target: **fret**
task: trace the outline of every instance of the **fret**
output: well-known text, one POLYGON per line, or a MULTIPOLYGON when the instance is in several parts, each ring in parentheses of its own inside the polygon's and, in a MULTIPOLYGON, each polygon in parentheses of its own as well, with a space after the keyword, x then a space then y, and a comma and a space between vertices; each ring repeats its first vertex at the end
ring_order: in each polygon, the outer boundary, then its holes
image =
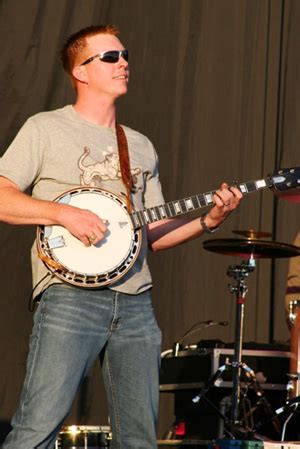
POLYGON ((244 184, 240 184, 238 187, 240 191, 244 194, 247 194, 248 192, 247 183, 242 183, 244 184))
POLYGON ((185 204, 187 208, 188 211, 194 210, 194 206, 191 198, 186 198, 185 200, 185 204))
POLYGON ((171 218, 172 216, 172 212, 170 207, 170 203, 166 203, 165 206, 166 216, 167 218, 171 218))
POLYGON ((158 206, 160 213, 162 217, 162 218, 166 218, 167 216, 167 215, 166 211, 165 206, 161 205, 159 206, 158 206))
POLYGON ((165 209, 167 216, 167 218, 169 218, 173 217, 171 206, 171 203, 166 203, 165 205, 165 209))
POLYGON ((153 220, 152 208, 148 208, 147 211, 147 215, 149 222, 150 223, 151 223, 155 220, 153 220))
POLYGON ((138 216, 136 212, 135 212, 131 214, 131 216, 134 228, 137 228, 141 226, 141 224, 139 220, 138 216))
POLYGON ((180 206, 183 213, 185 213, 189 210, 188 209, 186 205, 186 201, 187 200, 183 199, 178 202, 180 202, 180 206))
POLYGON ((164 211, 162 206, 157 206, 156 209, 157 207, 159 217, 161 218, 159 219, 163 219, 164 217, 164 211))
POLYGON ((145 225, 146 223, 143 213, 143 211, 139 211, 137 212, 139 219, 141 225, 145 225))
POLYGON ((249 193, 251 193, 256 191, 257 190, 255 181, 251 181, 246 183, 247 187, 248 194, 249 193))
POLYGON ((197 198, 199 203, 201 207, 205 207, 207 204, 205 200, 205 198, 203 194, 199 195, 197 195, 197 198))
POLYGON ((193 206, 193 209, 197 209, 197 208, 201 207, 199 200, 197 195, 195 195, 190 198, 192 202, 193 206))
POLYGON ((265 180, 263 179, 261 180, 259 180, 255 181, 256 188, 258 189, 265 188, 267 185, 265 180))
POLYGON ((174 201, 173 203, 176 215, 179 214, 183 213, 182 212, 182 208, 181 210, 180 203, 178 201, 174 201))
POLYGON ((157 221, 158 219, 155 209, 155 207, 153 207, 149 209, 150 213, 151 213, 152 219, 151 221, 154 222, 152 221, 157 221))
POLYGON ((213 199, 212 192, 206 192, 208 193, 204 193, 204 198, 207 206, 208 205, 209 205, 213 203, 213 199))
POLYGON ((145 218, 146 224, 150 223, 151 221, 151 215, 150 217, 148 209, 144 209, 143 212, 143 214, 145 218))
POLYGON ((155 207, 151 207, 150 211, 151 213, 152 218, 152 222, 155 221, 159 220, 159 217, 157 216, 156 209, 155 207))
POLYGON ((170 202, 168 203, 169 207, 170 210, 172 215, 171 215, 172 217, 176 215, 175 208, 173 202, 170 202))
POLYGON ((154 207, 155 211, 155 212, 157 216, 157 220, 161 220, 163 218, 161 214, 160 210, 161 209, 157 206, 154 207))

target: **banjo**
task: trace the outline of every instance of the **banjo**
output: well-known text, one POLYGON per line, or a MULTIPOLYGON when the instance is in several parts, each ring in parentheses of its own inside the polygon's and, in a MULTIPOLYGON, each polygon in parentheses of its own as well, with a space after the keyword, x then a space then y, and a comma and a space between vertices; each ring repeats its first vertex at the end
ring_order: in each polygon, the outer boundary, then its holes
MULTIPOLYGON (((157 221, 178 216, 213 204, 214 191, 207 192, 138 211, 128 212, 126 202, 119 196, 107 190, 93 187, 82 186, 66 192, 57 197, 54 201, 80 208, 89 209, 103 219, 108 229, 104 239, 97 244, 87 247, 64 227, 57 225, 39 226, 37 230, 37 245, 40 258, 51 272, 63 281, 77 286, 89 288, 97 288, 110 285, 120 280, 130 269, 136 261, 141 247, 142 237, 141 227, 157 221)), ((279 170, 264 179, 235 184, 237 188, 245 195, 266 188, 273 188, 282 191, 300 186, 300 167, 279 170)))

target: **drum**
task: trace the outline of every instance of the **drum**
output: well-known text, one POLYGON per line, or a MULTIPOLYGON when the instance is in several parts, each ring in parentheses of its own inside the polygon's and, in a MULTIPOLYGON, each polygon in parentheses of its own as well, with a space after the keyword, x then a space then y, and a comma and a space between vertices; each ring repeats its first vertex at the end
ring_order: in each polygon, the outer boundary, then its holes
POLYGON ((290 325, 291 335, 291 343, 290 350, 291 354, 290 363, 290 381, 288 387, 289 399, 298 396, 300 393, 300 377, 299 379, 300 371, 300 300, 293 300, 289 302, 288 320, 290 325))
POLYGON ((92 448, 94 449, 105 448, 109 448, 109 443, 111 439, 111 432, 109 426, 79 426, 73 425, 71 426, 66 426, 62 428, 55 445, 55 449, 88 449, 92 448))

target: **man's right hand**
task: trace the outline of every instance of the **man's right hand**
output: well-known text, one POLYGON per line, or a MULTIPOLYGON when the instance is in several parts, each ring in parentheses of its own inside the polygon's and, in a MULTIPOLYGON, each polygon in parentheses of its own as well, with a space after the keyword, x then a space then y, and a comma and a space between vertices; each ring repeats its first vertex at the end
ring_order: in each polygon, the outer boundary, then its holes
POLYGON ((60 225, 66 228, 70 233, 81 241, 82 241, 85 246, 95 245, 101 241, 105 236, 107 228, 103 221, 94 213, 88 210, 75 207, 71 206, 67 206, 61 205, 62 207, 59 213, 59 219, 60 225))

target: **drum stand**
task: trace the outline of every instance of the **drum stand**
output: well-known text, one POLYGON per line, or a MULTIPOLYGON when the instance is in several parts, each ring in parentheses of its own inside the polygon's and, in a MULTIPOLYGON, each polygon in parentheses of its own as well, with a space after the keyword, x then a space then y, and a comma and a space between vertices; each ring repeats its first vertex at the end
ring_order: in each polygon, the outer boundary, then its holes
MULTIPOLYGON (((271 241, 260 240, 261 237, 271 237, 271 233, 249 230, 234 230, 233 232, 242 236, 244 238, 232 239, 211 239, 203 242, 204 249, 220 254, 229 255, 237 255, 244 257, 246 253, 249 258, 246 262, 244 260, 241 265, 228 267, 227 275, 234 278, 236 282, 235 286, 229 285, 230 292, 236 294, 236 318, 235 337, 234 354, 232 362, 226 361, 225 365, 217 370, 206 383, 200 393, 192 400, 195 403, 199 402, 202 397, 207 400, 205 396, 208 390, 213 386, 217 384, 217 380, 221 377, 223 371, 228 367, 232 368, 233 388, 231 399, 231 414, 230 419, 223 413, 222 413, 227 433, 234 437, 239 431, 241 394, 241 371, 243 370, 246 376, 250 379, 258 400, 256 405, 264 404, 269 408, 270 406, 258 381, 253 370, 241 362, 243 331, 244 309, 246 294, 248 289, 245 283, 245 279, 255 269, 255 257, 266 258, 292 257, 299 256, 300 252, 299 247, 271 241)), ((256 433, 257 427, 251 427, 250 433, 256 433)), ((290 402, 298 400, 298 396, 290 402)), ((220 417, 221 413, 218 409, 218 414, 220 417)), ((275 418, 271 416, 271 421, 275 418)))
POLYGON ((243 370, 254 386, 256 393, 261 399, 263 392, 257 380, 253 370, 241 361, 242 351, 243 332, 245 299, 248 288, 245 283, 245 279, 250 273, 254 271, 256 263, 252 254, 247 261, 243 261, 241 265, 229 266, 227 271, 227 275, 235 279, 237 285, 229 285, 230 292, 235 294, 236 298, 236 312, 235 335, 234 355, 231 362, 226 361, 225 365, 221 366, 209 379, 199 394, 192 399, 193 403, 198 403, 202 398, 208 402, 214 408, 218 415, 222 418, 229 430, 231 437, 235 437, 235 430, 239 424, 239 412, 241 389, 241 371, 243 370), (231 399, 231 418, 229 419, 206 398, 206 394, 213 386, 217 384, 218 379, 221 378, 223 372, 228 368, 232 368, 233 389, 231 399))
POLYGON ((236 282, 236 286, 229 285, 229 289, 231 293, 235 293, 236 297, 236 312, 235 335, 234 355, 231 363, 232 371, 233 387, 231 409, 231 422, 233 426, 238 424, 241 386, 241 369, 244 369, 246 373, 255 379, 255 375, 252 369, 241 363, 243 334, 244 318, 244 310, 246 294, 248 291, 248 287, 246 286, 245 279, 250 273, 254 271, 256 265, 255 260, 252 256, 245 262, 243 261, 241 265, 229 266, 227 271, 227 275, 234 278, 236 282))

